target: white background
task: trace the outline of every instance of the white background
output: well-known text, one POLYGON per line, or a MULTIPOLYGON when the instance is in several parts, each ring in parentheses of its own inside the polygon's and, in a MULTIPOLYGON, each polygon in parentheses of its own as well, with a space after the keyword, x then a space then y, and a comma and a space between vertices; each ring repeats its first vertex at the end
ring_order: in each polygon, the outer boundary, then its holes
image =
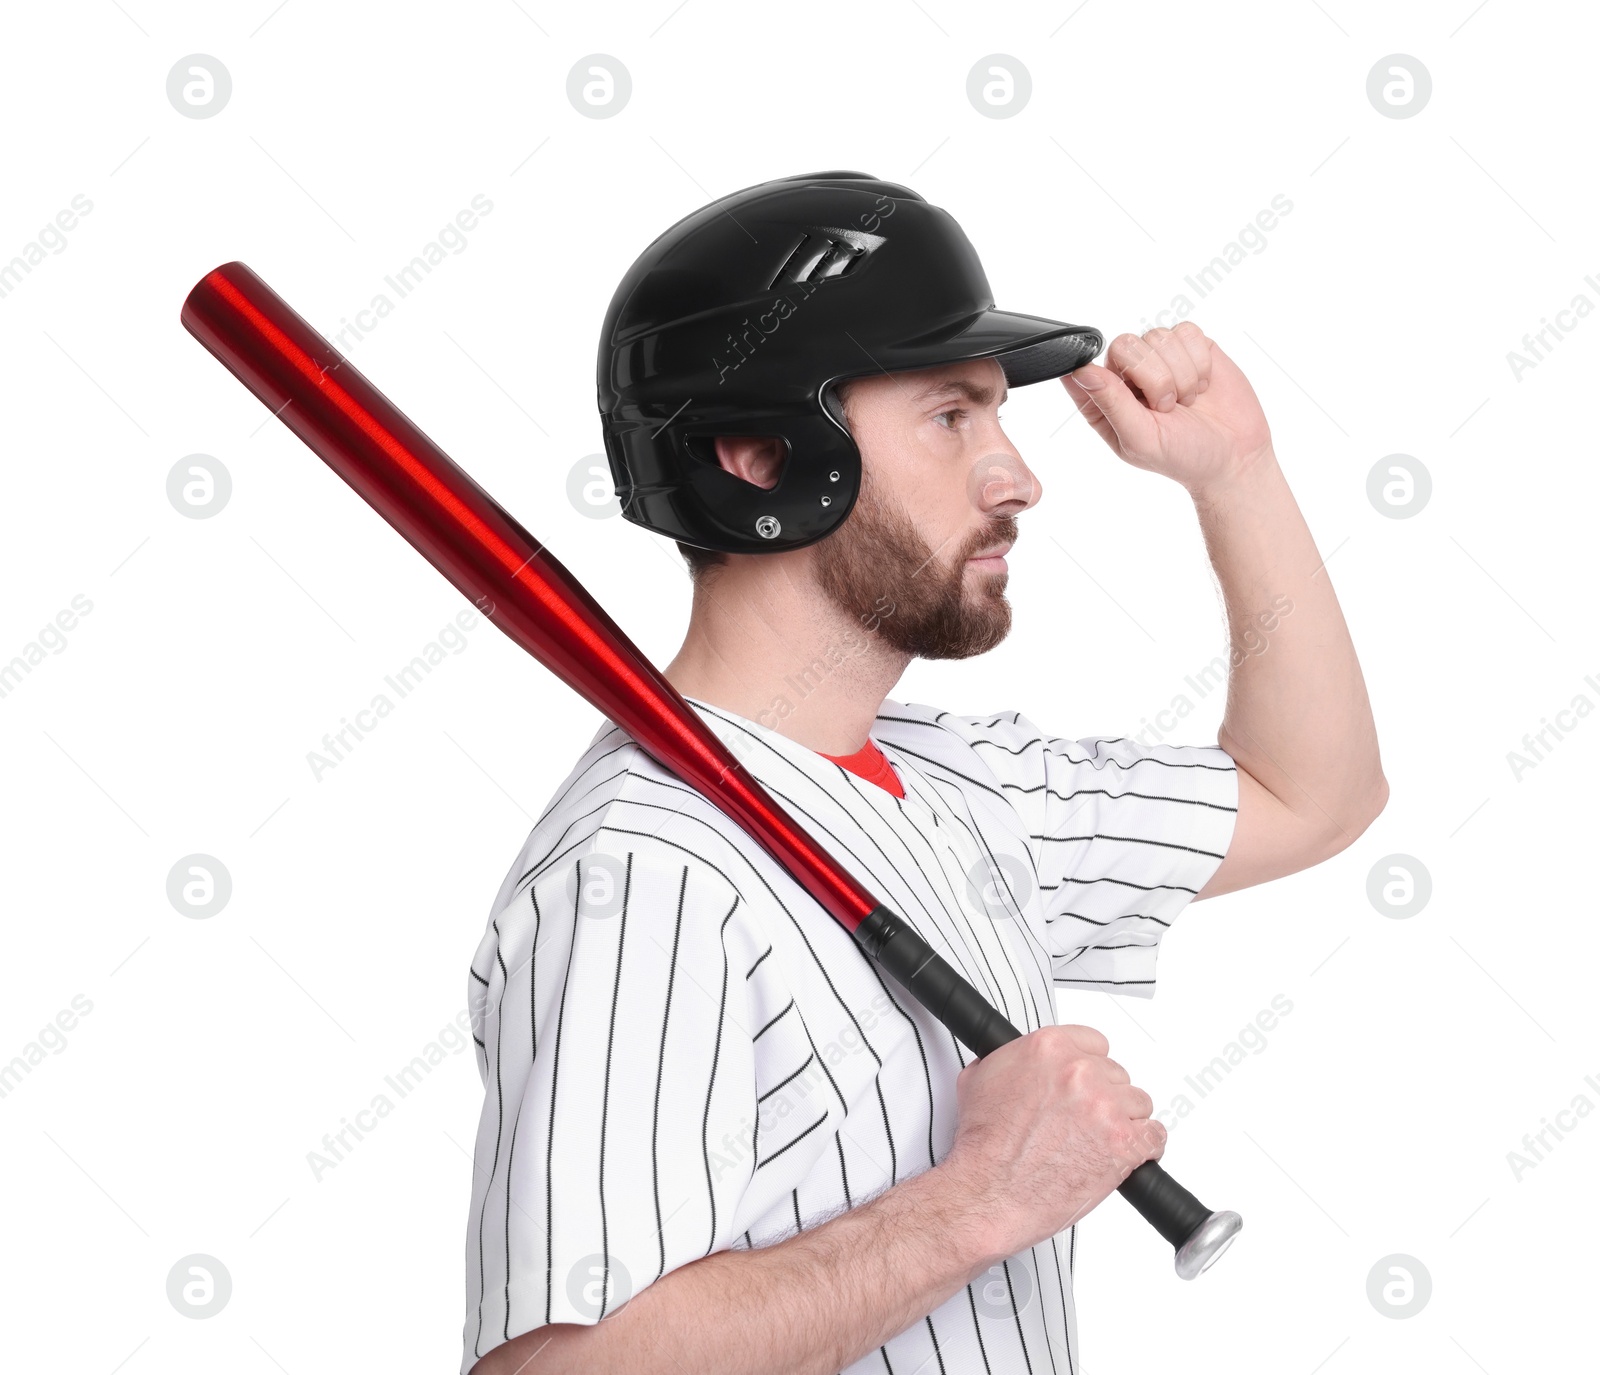
MULTIPOLYGON (((1592 1352, 1594 1116, 1516 1179, 1506 1155, 1599 1077, 1590 873, 1599 721, 1591 714, 1518 781, 1506 754, 1600 675, 1594 620, 1593 315, 1518 379, 1506 356, 1600 274, 1592 165, 1594 16, 1576 5, 1180 4, 686 4, 178 5, 132 1, 14 8, 6 16, 1 263, 81 193, 94 207, 0 302, 5 474, 0 661, 11 659, 81 593, 93 609, 0 703, 6 881, 0 1060, 19 1054, 79 994, 93 1007, 0 1101, 6 1203, 0 1364, 22 1371, 453 1371, 459 1358, 470 1143, 482 1094, 470 1052, 453 1055, 320 1180, 306 1158, 465 1007, 468 962, 505 869, 598 718, 486 623, 320 782, 306 757, 466 604, 178 326, 183 295, 211 267, 242 258, 329 336, 480 192, 494 210, 349 356, 561 557, 658 662, 676 648, 689 587, 671 546, 622 522, 586 519, 566 499, 567 472, 598 447, 593 350, 614 283, 653 236, 712 197, 771 177, 840 166, 906 182, 957 217, 983 257, 1000 306, 1122 331, 1146 328, 1176 297, 1250 376, 1358 643, 1393 799, 1355 846, 1315 871, 1190 908, 1167 939, 1155 1001, 1064 996, 1064 1015, 1098 1026, 1159 1105, 1281 993, 1294 1011, 1172 1134, 1168 1164, 1210 1203, 1242 1211, 1247 1231, 1225 1261, 1193 1286, 1172 1277, 1169 1252, 1117 1198, 1081 1227, 1077 1287, 1086 1371, 1523 1371, 1592 1352), (194 52, 222 60, 234 90, 214 118, 182 118, 165 96, 168 70, 194 52), (1027 64, 1033 96, 1012 118, 984 118, 965 96, 968 70, 997 52, 1027 64), (165 894, 171 866, 198 851, 227 866, 232 900, 210 920, 180 915, 165 894), (1433 98, 1414 118, 1384 118, 1366 98, 1368 70, 1398 52, 1428 67, 1433 98), (614 118, 583 118, 566 97, 568 70, 595 52, 626 64, 634 90, 614 118), (227 466, 233 496, 212 519, 186 519, 166 498, 168 470, 198 452, 227 466), (227 1266, 233 1297, 213 1319, 182 1316, 165 1294, 173 1263, 200 1252, 227 1266), (1369 470, 1399 452, 1430 470, 1433 499, 1411 519, 1386 518, 1366 497, 1369 470), (1429 1305, 1398 1321, 1368 1302, 1367 1273, 1392 1252, 1415 1257, 1433 1277, 1429 1305), (1411 855, 1433 878, 1427 907, 1395 921, 1367 901, 1368 871, 1390 854, 1411 855), (1183 285, 1281 193, 1294 208, 1204 301, 1183 285)), ((1223 693, 1198 698, 1183 682, 1224 650, 1224 625, 1191 505, 1177 486, 1120 464, 1048 382, 1012 398, 1007 427, 1047 489, 1013 558, 1014 635, 983 661, 913 668, 897 696, 969 712, 1019 709, 1061 735, 1132 734, 1182 692, 1196 705, 1172 741, 1212 743, 1223 693)))

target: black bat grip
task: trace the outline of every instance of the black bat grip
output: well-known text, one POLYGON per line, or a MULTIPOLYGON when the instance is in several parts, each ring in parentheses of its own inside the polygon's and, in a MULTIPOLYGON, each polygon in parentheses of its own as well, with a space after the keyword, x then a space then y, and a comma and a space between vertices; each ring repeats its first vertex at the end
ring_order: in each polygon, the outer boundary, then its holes
MULTIPOLYGON (((979 1058, 1022 1035, 916 931, 894 913, 880 906, 861 922, 853 935, 867 954, 979 1058)), ((1170 1176, 1157 1161, 1146 1161, 1131 1173, 1118 1190, 1177 1251, 1177 1271, 1184 1279, 1195 1277, 1219 1256, 1242 1225, 1237 1213, 1212 1212, 1170 1176)))
POLYGON ((1119 1192, 1175 1248, 1183 1246, 1211 1216, 1211 1211, 1167 1173, 1158 1161, 1148 1160, 1137 1167, 1119 1187, 1119 1192))
POLYGON ((879 906, 855 929, 855 938, 869 956, 912 994, 918 1002, 980 1058, 1021 1035, 1019 1031, 921 937, 918 933, 889 909, 879 906))

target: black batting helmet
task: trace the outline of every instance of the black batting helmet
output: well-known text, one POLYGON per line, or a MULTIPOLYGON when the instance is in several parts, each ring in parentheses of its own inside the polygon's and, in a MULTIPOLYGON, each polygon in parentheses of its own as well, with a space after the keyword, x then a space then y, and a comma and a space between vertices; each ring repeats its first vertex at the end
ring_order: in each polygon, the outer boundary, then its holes
POLYGON ((907 187, 846 170, 773 180, 724 196, 673 225, 643 252, 618 285, 604 321, 598 359, 598 398, 606 451, 624 516, 635 523, 691 546, 737 554, 797 548, 831 533, 849 513, 859 488, 860 457, 832 388, 844 379, 994 357, 1013 387, 1062 376, 1095 357, 1105 342, 1096 329, 998 310, 976 252, 954 218, 907 187), (759 488, 720 468, 712 444, 716 435, 772 435, 784 441, 789 455, 774 489, 759 488))

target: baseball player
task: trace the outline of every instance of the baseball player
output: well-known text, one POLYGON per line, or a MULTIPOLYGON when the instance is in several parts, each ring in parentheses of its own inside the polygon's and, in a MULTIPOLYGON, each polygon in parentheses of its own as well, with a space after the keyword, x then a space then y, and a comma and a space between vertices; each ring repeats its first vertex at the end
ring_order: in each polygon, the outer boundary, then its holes
MULTIPOLYGON (((776 799, 1025 1033, 980 1061, 883 974, 757 843, 608 722, 576 763, 508 871, 471 967, 473 1023, 486 1090, 470 1200, 463 1372, 1072 1373, 1081 1368, 1073 1296, 1076 1223, 1164 1145, 1165 1127, 1094 1028, 1056 1024, 1055 987, 1152 996, 1160 939, 1189 902, 1306 869, 1347 847, 1383 808, 1388 794, 1362 674, 1325 569, 1281 471, 1257 397, 1233 361, 1192 322, 1104 341, 1094 329, 997 310, 977 256, 954 219, 904 186, 843 170, 768 182, 710 203, 654 240, 619 285, 602 330, 598 393, 608 456, 627 519, 679 542, 694 578, 691 622, 666 675, 776 799), (912 658, 966 658, 998 645, 1010 628, 1006 556, 1042 489, 999 421, 1008 388, 1054 379, 1121 460, 1180 482, 1192 497, 1227 608, 1232 646, 1227 711, 1215 746, 1053 735, 1015 709, 967 717, 889 697, 912 658)), ((1068 672, 1092 652, 1065 614, 1045 630, 1068 672)), ((1097 512, 1139 550, 1138 511, 1097 512)))

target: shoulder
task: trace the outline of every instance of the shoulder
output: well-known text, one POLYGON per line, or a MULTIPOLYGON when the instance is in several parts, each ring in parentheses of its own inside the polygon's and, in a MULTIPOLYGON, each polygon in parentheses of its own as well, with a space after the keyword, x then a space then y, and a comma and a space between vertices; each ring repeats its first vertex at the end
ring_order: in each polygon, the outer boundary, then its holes
MULTIPOLYGON (((687 952, 713 952, 724 945, 741 952, 759 936, 746 895, 761 897, 736 864, 740 847, 755 845, 731 821, 652 758, 620 729, 604 728, 561 785, 522 844, 501 885, 472 962, 475 981, 493 989, 496 969, 516 968, 536 954, 541 972, 564 966, 579 945, 579 930, 611 930, 620 941, 623 927, 640 917, 651 932, 678 933, 687 952)), ((676 937, 670 935, 659 946, 663 959, 670 957, 676 937)), ((604 943, 586 942, 590 955, 604 943)))
POLYGON ((713 881, 719 873, 731 892, 739 888, 718 858, 728 847, 754 843, 720 810, 662 766, 621 729, 607 725, 560 785, 523 843, 496 905, 501 908, 518 892, 558 874, 567 875, 583 860, 620 871, 630 863, 638 870, 658 874, 694 869, 698 880, 713 881))
POLYGON ((1027 791, 1035 786, 1042 752, 1054 742, 1018 711, 973 715, 961 715, 922 704, 885 701, 874 727, 873 735, 882 744, 981 790, 1001 792, 1027 791))
POLYGON ((970 749, 989 744, 1014 750, 1022 743, 1038 743, 1047 737, 1020 712, 1008 711, 975 715, 962 715, 924 704, 886 700, 879 712, 874 733, 894 740, 919 738, 930 743, 938 741, 947 748, 956 747, 970 749))
POLYGON ((1119 772, 1143 764, 1159 768, 1233 772, 1234 760, 1218 747, 1151 743, 1126 737, 1091 736, 1080 738, 1054 736, 1017 711, 978 715, 959 715, 919 704, 885 702, 874 732, 883 742, 911 750, 922 747, 948 759, 963 753, 986 760, 992 771, 1007 779, 1021 770, 1032 771, 1047 759, 1054 771, 1073 766, 1092 771, 1119 772))

